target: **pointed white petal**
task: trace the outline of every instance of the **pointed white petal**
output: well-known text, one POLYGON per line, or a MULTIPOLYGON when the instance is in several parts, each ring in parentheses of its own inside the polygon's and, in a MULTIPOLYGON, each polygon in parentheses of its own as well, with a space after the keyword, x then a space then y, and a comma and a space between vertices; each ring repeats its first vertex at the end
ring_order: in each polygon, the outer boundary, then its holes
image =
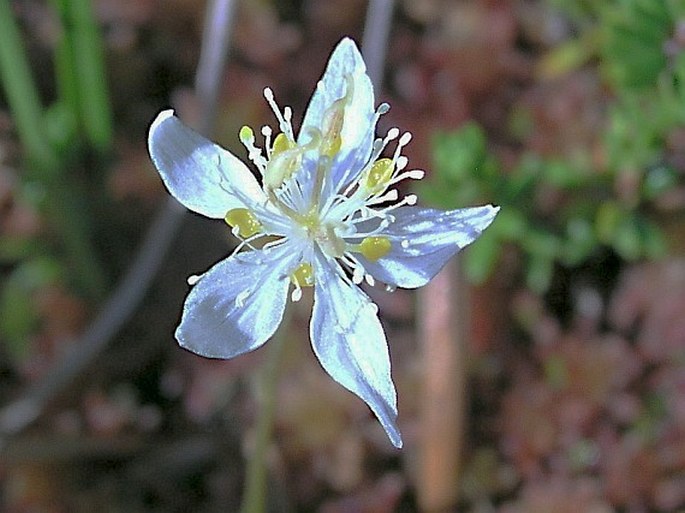
MULTIPOLYGON (((494 219, 500 208, 489 205, 485 206, 446 211, 414 207, 401 207, 390 213, 395 217, 395 221, 379 235, 389 237, 392 243, 392 250, 386 255, 374 263, 361 256, 357 256, 365 268, 375 278, 388 284, 405 288, 415 288, 425 285, 445 264, 454 254, 478 238, 494 219)), ((358 229, 366 230, 379 222, 377 220, 359 224, 358 229)))
POLYGON ((206 357, 227 359, 256 349, 271 337, 281 322, 286 303, 289 279, 285 270, 292 263, 292 258, 282 258, 285 252, 273 250, 269 256, 259 249, 234 255, 218 263, 200 277, 189 294, 184 305, 182 319, 176 331, 176 338, 181 346, 193 352, 206 357))
POLYGON ((327 67, 310 101, 299 133, 298 142, 302 143, 308 141, 307 127, 321 129, 324 114, 331 105, 347 93, 348 85, 347 77, 351 77, 353 92, 351 103, 346 107, 341 135, 341 149, 334 161, 345 165, 333 165, 334 171, 347 169, 352 165, 359 167, 356 163, 365 162, 370 154, 374 137, 374 95, 372 83, 366 72, 366 66, 356 45, 350 38, 343 38, 334 50, 328 62, 327 67))
POLYGON ((186 126, 174 115, 172 109, 161 112, 151 125, 148 140, 149 153, 164 183, 171 194, 188 209, 211 218, 223 218, 228 210, 264 201, 264 194, 251 172, 238 158, 186 126))
POLYGON ((337 263, 328 261, 321 253, 317 253, 313 312, 310 328, 310 335, 314 352, 324 368, 333 379, 364 400, 375 414, 394 445, 399 448, 403 445, 396 423, 397 411, 395 390, 390 373, 390 363, 385 335, 377 315, 377 308, 359 288, 345 281, 336 271, 337 263))

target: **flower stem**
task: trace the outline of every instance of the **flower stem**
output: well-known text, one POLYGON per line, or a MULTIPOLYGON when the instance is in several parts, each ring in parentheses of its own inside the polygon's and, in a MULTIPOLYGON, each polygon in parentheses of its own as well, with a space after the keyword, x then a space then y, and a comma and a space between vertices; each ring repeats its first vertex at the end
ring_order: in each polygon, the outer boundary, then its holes
POLYGON ((367 66, 367 72, 375 88, 377 94, 381 93, 385 58, 392 19, 394 4, 394 0, 370 0, 366 16, 362 45, 362 53, 367 66))
POLYGON ((246 478, 241 508, 241 513, 265 513, 267 504, 267 479, 268 475, 267 462, 267 452, 270 445, 273 431, 276 406, 277 388, 280 367, 283 361, 285 343, 289 334, 290 314, 291 308, 287 308, 278 332, 269 343, 267 359, 258 378, 259 390, 262 402, 257 424, 253 449, 247 460, 246 478))
POLYGON ((417 494, 420 511, 427 512, 452 511, 458 502, 459 487, 455 485, 461 476, 463 452, 463 434, 465 429, 467 396, 466 383, 468 360, 465 326, 468 320, 468 300, 466 286, 460 274, 458 258, 453 258, 420 292, 419 329, 424 370, 421 416, 421 436, 418 461, 417 494))

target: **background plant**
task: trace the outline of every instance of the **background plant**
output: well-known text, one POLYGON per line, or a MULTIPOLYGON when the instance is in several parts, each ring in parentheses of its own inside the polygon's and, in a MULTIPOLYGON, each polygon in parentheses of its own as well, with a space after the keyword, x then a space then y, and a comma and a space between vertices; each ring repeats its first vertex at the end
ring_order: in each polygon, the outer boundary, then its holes
MULTIPOLYGON (((528 285, 538 293, 548 290, 556 265, 576 267, 608 249, 627 261, 664 256, 667 249, 666 236, 660 222, 682 213, 683 163, 679 144, 685 124, 685 54, 682 50, 685 9, 682 3, 663 0, 628 0, 600 4, 576 2, 562 4, 576 22, 579 35, 548 53, 537 70, 550 81, 583 68, 595 68, 608 88, 603 116, 595 134, 596 146, 585 146, 572 154, 525 151, 510 166, 503 165, 489 145, 485 133, 476 122, 469 122, 456 131, 437 134, 433 140, 434 170, 433 180, 421 189, 425 198, 448 209, 478 201, 491 201, 504 207, 492 229, 466 254, 465 269, 470 279, 480 282, 492 274, 505 248, 517 248, 525 258, 525 274, 528 285)), ((512 109, 510 120, 511 143, 524 142, 532 121, 526 109, 512 109)))

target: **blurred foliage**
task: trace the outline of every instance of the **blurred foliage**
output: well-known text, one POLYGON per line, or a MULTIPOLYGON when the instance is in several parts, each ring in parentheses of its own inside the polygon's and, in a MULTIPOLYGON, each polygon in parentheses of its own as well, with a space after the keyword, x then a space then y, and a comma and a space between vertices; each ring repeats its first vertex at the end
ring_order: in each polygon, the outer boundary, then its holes
MULTIPOLYGON (((40 83, 45 71, 34 65, 29 43, 34 35, 25 25, 30 6, 0 0, 0 94, 10 111, 23 152, 20 172, 15 180, 9 178, 12 173, 7 168, 0 177, 0 189, 5 186, 9 198, 0 198, 12 206, 9 210, 32 211, 36 217, 45 217, 51 232, 49 237, 38 236, 38 229, 15 233, 8 229, 0 231, 0 263, 10 269, 0 282, 0 336, 6 343, 6 351, 17 359, 24 352, 39 316, 33 296, 35 291, 55 281, 58 275, 81 296, 97 301, 104 296, 108 278, 92 241, 95 226, 94 205, 102 196, 102 181, 93 172, 108 158, 112 148, 112 120, 101 35, 90 0, 53 0, 48 11, 55 32, 51 47, 56 95, 49 95, 49 103, 42 98, 40 83), (80 173, 88 165, 89 173, 80 173)), ((5 156, 0 146, 0 159, 5 156)))
MULTIPOLYGON (((571 267, 579 265, 606 246, 627 261, 656 258, 666 253, 665 237, 659 226, 659 215, 669 210, 682 209, 682 205, 664 207, 662 200, 682 184, 683 169, 669 154, 666 141, 676 130, 685 126, 685 53, 680 49, 684 45, 685 3, 662 0, 619 0, 603 3, 578 1, 562 4, 576 19, 582 21, 578 37, 555 49, 545 62, 546 70, 562 70, 581 65, 592 57, 612 90, 607 100, 603 133, 598 134, 602 159, 593 159, 594 148, 583 148, 584 155, 543 155, 529 150, 524 152, 513 167, 506 169, 490 149, 483 129, 473 121, 453 132, 436 134, 433 143, 435 174, 422 190, 422 198, 446 209, 486 201, 502 206, 502 210, 491 227, 466 255, 465 268, 471 280, 481 282, 493 272, 505 247, 514 246, 525 255, 525 273, 528 286, 536 292, 544 292, 549 287, 556 264, 571 267), (593 56, 578 56, 579 52, 595 52, 593 56)), ((514 136, 527 129, 525 115, 514 111, 510 125, 514 136)))

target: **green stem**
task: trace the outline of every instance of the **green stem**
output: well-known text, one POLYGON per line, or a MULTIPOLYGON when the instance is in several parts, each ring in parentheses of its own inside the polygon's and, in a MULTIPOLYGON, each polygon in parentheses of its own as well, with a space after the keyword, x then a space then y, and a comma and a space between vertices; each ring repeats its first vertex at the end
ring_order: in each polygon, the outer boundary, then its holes
POLYGON ((78 117, 81 128, 89 142, 100 151, 105 152, 110 151, 112 138, 112 120, 106 76, 103 45, 90 0, 53 0, 52 3, 61 20, 62 35, 55 54, 57 77, 62 97, 78 117))
POLYGON ((91 242, 91 227, 88 221, 88 211, 82 195, 73 185, 63 180, 49 182, 48 187, 48 196, 45 202, 46 211, 50 221, 54 224, 61 237, 61 244, 72 272, 71 275, 78 290, 91 299, 100 300, 106 290, 107 280, 104 271, 91 242))
POLYGON ((79 111, 78 90, 76 80, 76 67, 74 63, 74 54, 72 49, 70 33, 67 29, 68 23, 68 8, 67 3, 61 0, 51 0, 51 4, 57 15, 60 22, 58 34, 54 49, 54 59, 55 77, 58 95, 62 105, 66 106, 74 120, 79 120, 79 111))
POLYGON ((267 359, 259 377, 259 389, 262 401, 260 414, 257 422, 254 449, 247 462, 246 477, 241 508, 241 513, 265 513, 267 503, 267 483, 268 473, 266 457, 273 431, 276 405, 279 372, 283 359, 285 343, 289 333, 288 329, 290 316, 288 307, 278 332, 269 343, 267 359))
POLYGON ((32 167, 42 176, 55 172, 58 167, 58 159, 46 138, 43 129, 43 112, 38 93, 30 73, 30 69, 17 25, 13 15, 9 0, 0 0, 0 78, 14 119, 16 123, 18 133, 32 167))

